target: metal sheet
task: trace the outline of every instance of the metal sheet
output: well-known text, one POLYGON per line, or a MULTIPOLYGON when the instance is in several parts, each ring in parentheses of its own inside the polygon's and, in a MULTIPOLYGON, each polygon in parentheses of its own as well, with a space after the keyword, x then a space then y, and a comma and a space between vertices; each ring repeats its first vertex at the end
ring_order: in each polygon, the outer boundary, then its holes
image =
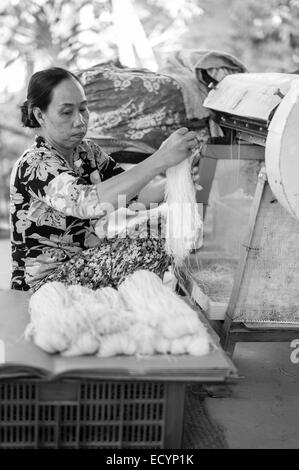
POLYGON ((274 73, 246 73, 244 74, 236 74, 227 76, 219 83, 215 89, 210 92, 204 103, 204 106, 213 110, 247 118, 251 118, 261 120, 268 121, 272 111, 282 102, 282 96, 288 92, 292 83, 298 80, 297 76, 292 74, 274 73))

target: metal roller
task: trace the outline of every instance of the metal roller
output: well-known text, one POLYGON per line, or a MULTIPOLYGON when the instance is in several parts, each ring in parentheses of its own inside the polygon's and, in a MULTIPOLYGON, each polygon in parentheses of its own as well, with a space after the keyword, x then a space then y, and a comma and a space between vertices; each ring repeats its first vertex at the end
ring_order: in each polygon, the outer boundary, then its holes
POLYGON ((265 160, 268 179, 271 189, 278 200, 289 212, 295 218, 299 219, 299 78, 291 84, 290 89, 277 109, 269 126, 265 152, 265 160))

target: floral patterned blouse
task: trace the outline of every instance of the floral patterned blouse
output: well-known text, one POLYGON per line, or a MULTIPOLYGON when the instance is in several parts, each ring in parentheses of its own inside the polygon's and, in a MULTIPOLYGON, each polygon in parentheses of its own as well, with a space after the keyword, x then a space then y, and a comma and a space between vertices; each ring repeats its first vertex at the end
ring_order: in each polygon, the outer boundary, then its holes
POLYGON ((85 140, 73 150, 73 167, 42 137, 38 136, 32 146, 17 160, 12 171, 10 188, 11 202, 11 230, 12 270, 11 289, 29 290, 32 285, 52 272, 59 266, 80 251, 98 245, 101 241, 96 235, 94 228, 96 221, 105 214, 98 198, 95 183, 105 180, 124 171, 121 167, 96 144, 90 140, 85 140))

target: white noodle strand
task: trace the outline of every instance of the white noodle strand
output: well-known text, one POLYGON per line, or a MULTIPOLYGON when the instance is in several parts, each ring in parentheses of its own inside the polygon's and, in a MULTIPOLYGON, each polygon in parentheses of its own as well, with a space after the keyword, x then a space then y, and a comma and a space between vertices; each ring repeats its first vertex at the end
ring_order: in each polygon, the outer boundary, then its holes
POLYGON ((191 174, 191 167, 195 152, 191 157, 185 160, 178 165, 170 168, 166 172, 166 189, 165 194, 168 207, 168 213, 166 227, 166 250, 168 254, 172 255, 176 266, 181 266, 191 250, 195 247, 202 231, 203 225, 196 199, 196 193, 191 174))

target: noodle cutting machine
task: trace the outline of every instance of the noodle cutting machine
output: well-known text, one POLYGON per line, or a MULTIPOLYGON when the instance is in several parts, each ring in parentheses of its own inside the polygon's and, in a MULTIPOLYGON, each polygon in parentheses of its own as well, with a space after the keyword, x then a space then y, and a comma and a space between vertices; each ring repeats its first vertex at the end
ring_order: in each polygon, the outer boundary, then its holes
MULTIPOLYGON (((226 306, 221 329, 222 344, 228 352, 233 353, 234 345, 240 341, 281 341, 299 338, 299 249, 299 77, 293 74, 273 73, 245 73, 226 76, 217 86, 213 86, 203 105, 211 110, 211 128, 214 132, 203 150, 200 168, 202 190, 199 202, 203 202, 205 209, 205 220, 215 198, 214 180, 221 161, 237 164, 253 162, 258 165, 255 181, 255 186, 248 213, 246 228, 239 241, 238 263, 234 275, 231 292, 226 306)), ((248 166, 245 172, 251 181, 255 176, 250 173, 252 166, 248 166)), ((225 211, 218 213, 218 223, 226 218, 225 211)), ((234 194, 237 205, 238 195, 245 194, 238 189, 234 194)), ((238 218, 231 234, 238 231, 238 218)), ((218 184, 225 184, 224 180, 218 175, 218 184)), ((222 225, 222 235, 225 240, 225 225, 222 225)), ((218 190, 218 198, 221 204, 221 195, 218 190)), ((204 255, 208 256, 208 248, 204 255)))

